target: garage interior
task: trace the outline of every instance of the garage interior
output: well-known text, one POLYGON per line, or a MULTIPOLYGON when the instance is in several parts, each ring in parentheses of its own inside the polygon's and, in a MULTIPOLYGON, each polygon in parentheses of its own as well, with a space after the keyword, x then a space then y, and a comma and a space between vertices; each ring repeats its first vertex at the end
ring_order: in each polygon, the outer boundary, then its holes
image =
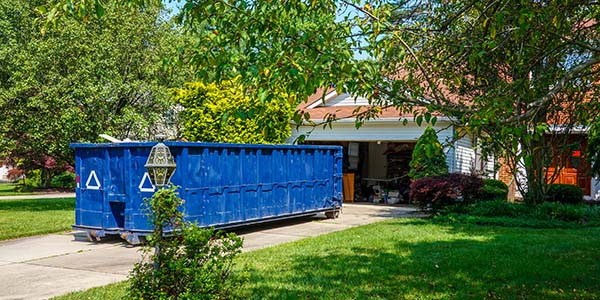
POLYGON ((408 176, 409 170, 409 164, 415 144, 415 142, 391 141, 347 142, 326 142, 310 141, 305 144, 320 145, 338 145, 343 147, 344 156, 343 161, 343 177, 344 202, 366 202, 388 204, 408 203, 408 195, 410 180, 408 176))

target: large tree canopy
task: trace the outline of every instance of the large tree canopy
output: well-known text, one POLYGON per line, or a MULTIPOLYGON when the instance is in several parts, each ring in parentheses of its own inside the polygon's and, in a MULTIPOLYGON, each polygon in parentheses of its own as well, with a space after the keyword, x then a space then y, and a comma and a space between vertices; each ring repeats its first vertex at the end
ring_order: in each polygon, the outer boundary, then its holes
POLYGON ((0 157, 26 170, 43 168, 47 171, 60 170, 63 166, 72 162, 72 151, 68 148, 71 142, 97 142, 99 133, 106 133, 121 138, 133 138, 146 137, 152 133, 164 111, 170 107, 167 87, 180 81, 180 76, 165 66, 164 57, 174 56, 179 39, 171 24, 162 18, 159 9, 149 8, 142 10, 114 10, 104 18, 91 20, 87 25, 66 18, 59 26, 50 28, 43 33, 37 20, 39 16, 34 10, 44 2, 0 0, 0 97, 0 108, 3 113, 0 123, 0 157))
MULTIPOLYGON (((271 91, 283 89, 302 100, 320 86, 335 85, 338 90, 367 97, 375 105, 392 105, 410 111, 419 106, 450 116, 457 125, 464 126, 485 140, 486 150, 505 160, 515 174, 523 167, 532 202, 540 201, 546 191, 546 172, 552 157, 562 157, 561 153, 575 147, 565 138, 574 126, 586 126, 598 113, 599 34, 597 21, 600 8, 594 1, 464 0, 451 1, 439 0, 361 1, 355 0, 293 1, 245 0, 196 1, 186 0, 179 18, 197 38, 195 67, 204 80, 222 80, 239 74, 255 96, 264 101, 270 101, 271 91), (357 52, 367 59, 357 59, 357 52)), ((85 19, 96 0, 80 0, 74 5, 56 6, 48 19, 65 12, 85 19)), ((130 0, 121 2, 144 4, 145 0, 130 0)))
MULTIPOLYGON (((454 1, 447 3, 433 3, 421 26, 425 32, 412 38, 405 34, 405 41, 414 47, 414 54, 399 60, 396 55, 386 55, 386 73, 399 73, 398 69, 410 69, 412 77, 406 81, 410 87, 426 84, 423 92, 431 103, 431 107, 454 117, 461 126, 467 126, 481 137, 487 150, 503 158, 511 167, 515 175, 522 167, 531 201, 539 201, 546 192, 546 177, 556 177, 559 173, 548 174, 548 165, 560 167, 565 163, 559 160, 578 147, 579 141, 574 141, 569 134, 594 120, 599 113, 598 65, 600 61, 600 33, 597 26, 599 8, 592 3, 580 1, 454 1)), ((394 89, 385 89, 394 93, 394 89)))

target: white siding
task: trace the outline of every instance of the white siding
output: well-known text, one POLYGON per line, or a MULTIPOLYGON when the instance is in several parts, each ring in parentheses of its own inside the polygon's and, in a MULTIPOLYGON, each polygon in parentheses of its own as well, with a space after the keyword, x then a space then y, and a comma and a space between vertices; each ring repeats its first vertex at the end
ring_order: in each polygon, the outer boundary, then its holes
POLYGON ((495 158, 492 156, 490 156, 485 162, 484 166, 483 175, 489 178, 492 178, 497 179, 496 173, 495 170, 495 158))
POLYGON ((9 170, 7 166, 1 165, 0 168, 0 180, 4 181, 8 180, 7 175, 9 170))
POLYGON ((593 177, 591 180, 591 198, 595 200, 600 200, 600 182, 599 178, 593 177))
POLYGON ((466 135, 455 142, 455 163, 456 161, 454 172, 466 174, 471 174, 476 166, 476 158, 475 151, 473 145, 472 139, 467 135, 466 135))

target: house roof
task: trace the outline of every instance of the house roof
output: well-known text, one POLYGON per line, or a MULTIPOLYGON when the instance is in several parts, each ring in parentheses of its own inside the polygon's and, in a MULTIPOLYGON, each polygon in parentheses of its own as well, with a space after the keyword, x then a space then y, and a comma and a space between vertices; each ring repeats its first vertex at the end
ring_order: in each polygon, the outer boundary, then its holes
MULTIPOLYGON (((354 119, 358 114, 363 113, 371 108, 379 106, 370 105, 368 99, 359 96, 357 97, 345 93, 339 94, 331 87, 326 89, 320 88, 304 102, 300 104, 297 108, 300 112, 309 114, 312 121, 321 121, 330 116, 335 116, 336 119, 354 119)), ((376 114, 377 118, 382 119, 387 119, 396 121, 399 119, 414 117, 414 113, 410 111, 403 111, 395 107, 391 106, 382 108, 380 112, 376 114)), ((416 107, 417 110, 425 110, 425 107, 416 107)))

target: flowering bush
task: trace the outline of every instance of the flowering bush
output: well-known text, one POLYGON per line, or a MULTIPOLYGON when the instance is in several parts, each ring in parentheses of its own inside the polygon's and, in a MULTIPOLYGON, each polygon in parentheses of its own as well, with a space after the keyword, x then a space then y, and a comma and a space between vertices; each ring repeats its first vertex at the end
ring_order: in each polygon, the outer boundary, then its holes
POLYGON ((460 203, 470 203, 475 202, 478 198, 479 193, 484 184, 482 179, 478 177, 464 174, 454 173, 447 175, 421 178, 412 182, 409 195, 410 201, 417 204, 423 209, 430 209, 435 211, 445 206, 460 203))

